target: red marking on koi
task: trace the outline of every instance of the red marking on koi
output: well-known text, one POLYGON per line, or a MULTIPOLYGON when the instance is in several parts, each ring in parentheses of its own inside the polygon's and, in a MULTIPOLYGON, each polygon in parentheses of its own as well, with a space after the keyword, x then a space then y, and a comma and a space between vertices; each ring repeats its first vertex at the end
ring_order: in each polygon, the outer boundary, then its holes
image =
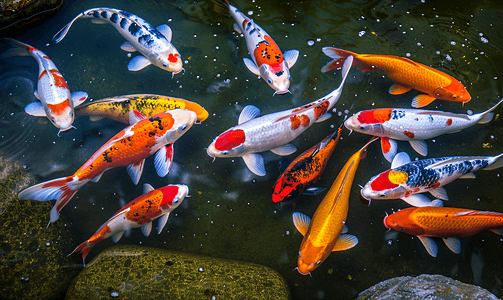
POLYGON ((379 191, 391 189, 398 187, 400 185, 392 183, 389 179, 388 175, 391 170, 389 170, 382 173, 377 177, 375 179, 371 184, 371 188, 375 191, 379 191))
POLYGON ((381 145, 383 153, 384 153, 388 154, 391 149, 391 145, 389 141, 389 138, 386 138, 382 137, 381 140, 381 145))
POLYGON ((243 130, 239 129, 237 130, 230 130, 221 134, 217 139, 215 142, 215 148, 220 151, 230 150, 237 146, 242 145, 245 141, 245 134, 243 130))
POLYGON ((314 108, 315 118, 318 119, 318 118, 326 113, 329 105, 329 101, 325 101, 314 108))
POLYGON ((56 69, 52 69, 48 71, 53 75, 53 77, 55 80, 55 85, 62 88, 69 89, 66 83, 66 82, 60 72, 56 69))
POLYGON ((291 128, 292 130, 296 130, 300 126, 301 122, 297 115, 295 115, 290 117, 291 124, 291 128))
POLYGON ((449 118, 446 123, 447 123, 448 126, 452 125, 452 119, 449 118))
POLYGON ((168 60, 173 63, 177 62, 178 60, 179 55, 178 53, 173 55, 171 52, 168 57, 168 60))
POLYGON ((310 124, 310 118, 308 116, 304 115, 300 115, 299 117, 301 125, 304 127, 308 127, 310 124))
POLYGON ((70 101, 71 100, 67 99, 66 100, 60 103, 52 105, 53 104, 47 104, 47 106, 53 113, 57 115, 61 115, 69 106, 70 108, 70 101))
POLYGON ((47 70, 44 69, 41 73, 38 79, 40 81, 43 76, 47 74, 47 70))
POLYGON ((173 199, 175 198, 178 193, 180 187, 176 186, 168 186, 159 189, 163 194, 163 199, 160 205, 161 209, 168 209, 172 204, 173 199))
POLYGON ((404 135, 412 139, 415 137, 414 133, 412 132, 410 132, 406 130, 403 132, 404 135))
POLYGON ((374 109, 376 110, 371 110, 363 111, 359 114, 357 118, 360 123, 363 124, 370 124, 383 123, 391 119, 391 113, 393 109, 374 109))

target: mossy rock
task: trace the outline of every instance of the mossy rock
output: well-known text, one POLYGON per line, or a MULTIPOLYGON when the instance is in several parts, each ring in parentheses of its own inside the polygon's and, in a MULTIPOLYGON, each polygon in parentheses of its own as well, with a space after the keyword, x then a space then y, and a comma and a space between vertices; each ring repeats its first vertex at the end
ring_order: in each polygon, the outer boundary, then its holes
POLYGON ((119 299, 267 299, 289 299, 289 290, 283 278, 275 271, 267 267, 250 263, 209 257, 140 246, 123 245, 109 248, 98 255, 74 280, 66 295, 66 299, 109 299, 115 297, 119 299))
POLYGON ((22 31, 30 27, 34 27, 47 20, 58 12, 64 3, 64 0, 0 0, 0 31, 3 35, 14 36, 21 34, 22 31))
POLYGON ((18 191, 26 187, 33 181, 24 169, 0 157, 0 216, 1 220, 0 241, 0 299, 56 299, 61 298, 71 281, 81 269, 70 261, 77 262, 78 258, 67 259, 67 255, 71 252, 75 244, 69 233, 69 227, 63 220, 59 220, 50 226, 46 228, 52 203, 20 200, 16 196, 18 191))

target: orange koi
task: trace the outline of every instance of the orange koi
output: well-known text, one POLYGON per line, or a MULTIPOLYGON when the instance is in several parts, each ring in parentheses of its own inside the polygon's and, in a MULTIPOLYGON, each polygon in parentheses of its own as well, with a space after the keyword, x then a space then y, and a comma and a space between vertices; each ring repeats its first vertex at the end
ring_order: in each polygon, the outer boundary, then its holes
POLYGON ((349 199, 351 188, 356 171, 360 161, 365 157, 365 151, 369 144, 378 139, 374 136, 367 144, 354 154, 350 158, 346 163, 335 180, 330 189, 316 210, 311 221, 306 215, 299 213, 293 213, 293 221, 296 228, 304 237, 301 244, 299 253, 297 269, 301 275, 306 275, 318 267, 329 255, 333 251, 340 251, 349 249, 353 247, 358 243, 358 239, 354 236, 346 233, 348 228, 345 226, 349 205, 349 199))
POLYGON ((77 170, 73 175, 40 183, 24 190, 17 195, 22 200, 33 199, 39 201, 46 201, 58 199, 51 211, 49 224, 57 220, 61 210, 79 190, 83 186, 90 181, 97 182, 105 171, 115 167, 128 165, 127 172, 136 185, 142 174, 145 159, 157 152, 154 161, 158 175, 164 177, 168 173, 172 162, 173 154, 172 144, 193 126, 197 118, 196 113, 188 110, 178 109, 160 113, 148 118, 138 112, 130 111, 130 120, 133 124, 127 127, 114 136, 91 156, 86 163, 77 170))
POLYGON ((459 208, 441 207, 413 207, 401 210, 391 215, 385 217, 383 221, 385 227, 409 234, 417 236, 431 256, 436 257, 438 250, 437 246, 431 237, 442 238, 445 243, 450 250, 457 254, 461 253, 461 243, 458 237, 463 237, 475 234, 483 230, 489 230, 500 235, 503 234, 503 214, 501 213, 486 211, 479 211, 459 208))
POLYGON ((333 60, 325 65, 321 71, 326 72, 333 69, 340 68, 348 56, 352 55, 354 58, 352 66, 364 65, 359 70, 363 72, 368 71, 381 70, 396 83, 389 88, 389 94, 398 95, 408 92, 412 89, 425 93, 414 97, 411 105, 416 108, 423 107, 438 99, 465 103, 471 100, 471 97, 465 86, 459 81, 453 77, 435 69, 413 61, 409 59, 395 56, 385 55, 379 55, 357 54, 344 50, 331 47, 323 47, 323 52, 333 60))

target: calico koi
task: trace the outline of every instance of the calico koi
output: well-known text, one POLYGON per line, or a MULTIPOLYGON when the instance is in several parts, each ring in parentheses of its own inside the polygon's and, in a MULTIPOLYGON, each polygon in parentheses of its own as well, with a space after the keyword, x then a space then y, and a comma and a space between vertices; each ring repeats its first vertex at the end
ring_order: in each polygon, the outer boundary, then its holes
POLYGON ((115 167, 128 165, 127 171, 133 182, 137 184, 141 176, 146 158, 156 153, 154 163, 159 176, 164 177, 169 171, 173 157, 173 143, 192 127, 197 118, 196 113, 188 110, 178 109, 160 113, 148 118, 137 112, 130 112, 130 118, 131 125, 119 132, 94 153, 73 175, 40 183, 19 192, 18 197, 23 200, 32 199, 39 201, 46 201, 57 199, 55 206, 51 210, 49 224, 57 220, 61 210, 81 188, 90 181, 95 182, 99 181, 104 172, 115 167))
POLYGON ((171 44, 172 32, 171 28, 165 24, 159 26, 155 28, 143 19, 131 13, 118 9, 103 7, 98 7, 87 10, 79 14, 52 38, 57 44, 64 38, 72 25, 78 18, 93 18, 92 22, 98 24, 104 24, 108 23, 115 27, 118 31, 127 41, 121 45, 121 49, 128 52, 134 52, 138 51, 141 55, 135 57, 128 63, 128 71, 138 71, 152 64, 162 69, 172 73, 172 75, 179 73, 184 70, 182 60, 180 55, 176 48, 171 44))
POLYGON ((413 89, 424 93, 413 98, 412 107, 418 108, 423 107, 438 99, 465 103, 471 100, 471 97, 465 86, 459 81, 451 76, 428 66, 418 63, 406 58, 388 55, 378 55, 358 54, 348 51, 331 47, 324 47, 323 52, 333 60, 325 65, 321 71, 325 72, 339 67, 345 60, 350 55, 354 57, 353 66, 364 65, 359 70, 363 72, 369 71, 380 70, 384 72, 387 76, 396 83, 389 88, 389 93, 395 95, 399 95, 407 92, 413 89))

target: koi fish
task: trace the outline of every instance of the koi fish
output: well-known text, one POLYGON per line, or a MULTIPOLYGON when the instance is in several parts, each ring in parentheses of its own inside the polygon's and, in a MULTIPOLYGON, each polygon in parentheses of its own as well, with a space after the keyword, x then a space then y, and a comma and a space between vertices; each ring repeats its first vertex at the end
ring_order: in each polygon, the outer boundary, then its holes
POLYGON ((175 109, 186 109, 194 111, 197 115, 197 122, 205 121, 209 115, 205 109, 197 103, 182 99, 159 95, 149 94, 135 94, 133 95, 128 95, 106 98, 90 102, 80 107, 76 110, 77 115, 84 115, 91 116, 91 121, 96 121, 103 118, 109 118, 119 122, 129 124, 129 111, 137 111, 146 116, 151 116, 164 111, 175 109))
POLYGON ((300 246, 297 269, 301 275, 306 275, 318 267, 329 255, 332 251, 340 251, 349 249, 355 246, 358 242, 357 237, 346 233, 348 228, 345 226, 349 205, 349 199, 351 188, 356 171, 360 161, 366 155, 365 151, 369 144, 378 139, 374 136, 366 145, 350 157, 342 169, 324 198, 314 213, 312 220, 304 214, 298 213, 293 213, 293 221, 296 228, 304 237, 300 246))
POLYGON ((152 64, 162 69, 172 73, 172 75, 179 73, 184 70, 182 60, 180 55, 176 48, 171 44, 172 34, 171 28, 165 24, 161 25, 156 28, 141 18, 131 13, 118 9, 102 7, 87 10, 81 13, 64 27, 52 38, 57 44, 65 37, 71 26, 78 18, 93 18, 92 22, 98 24, 104 24, 108 23, 115 27, 118 31, 127 41, 120 46, 122 50, 129 52, 134 52, 138 51, 141 55, 135 57, 128 63, 128 71, 138 71, 152 64))
POLYGON ((166 224, 170 213, 179 206, 187 195, 189 190, 187 185, 169 185, 155 190, 150 184, 144 184, 144 194, 133 200, 119 210, 106 222, 87 240, 74 249, 69 255, 80 251, 85 265, 85 259, 88 254, 95 245, 107 238, 112 237, 113 242, 118 242, 126 231, 133 228, 141 227, 142 232, 145 236, 149 236, 152 228, 152 222, 159 217, 157 232, 159 234, 166 224))
POLYGON ((442 187, 447 184, 458 178, 475 178, 474 172, 480 170, 492 170, 503 166, 503 153, 496 156, 472 156, 450 157, 434 158, 415 161, 411 161, 409 156, 405 152, 400 152, 394 158, 391 165, 391 169, 383 172, 376 176, 372 177, 368 183, 362 188, 361 193, 362 197, 370 201, 370 199, 401 199, 413 206, 423 207, 424 206, 442 206, 441 200, 436 200, 432 202, 425 196, 417 193, 430 192, 434 197, 448 201, 447 191, 442 187))
POLYGON ((72 124, 74 120, 74 108, 84 102, 87 98, 88 94, 82 91, 70 93, 68 85, 52 60, 43 52, 29 45, 13 39, 6 38, 2 40, 9 42, 14 47, 2 54, 2 58, 13 56, 32 56, 37 62, 39 66, 39 74, 37 88, 34 93, 35 97, 41 101, 31 103, 25 107, 25 112, 33 116, 42 117, 47 117, 53 125, 60 129, 58 134, 63 131, 67 131, 73 128, 72 124))
POLYGON ((351 131, 353 130, 362 133, 381 137, 381 144, 384 157, 391 162, 394 156, 397 152, 397 144, 395 140, 408 141, 415 151, 424 156, 428 154, 427 143, 423 140, 431 139, 444 134, 457 132, 476 124, 484 124, 491 121, 494 114, 492 112, 503 100, 502 98, 495 106, 484 112, 472 115, 464 114, 457 114, 446 112, 415 109, 390 108, 367 110, 359 112, 346 120, 345 127, 351 131))
POLYGON ((303 132, 314 123, 325 120, 331 116, 327 113, 339 99, 342 91, 343 86, 351 65, 352 58, 349 58, 344 65, 342 72, 342 81, 339 87, 324 97, 300 107, 257 117, 261 112, 257 107, 250 105, 246 106, 241 112, 238 121, 238 125, 231 128, 224 132, 214 139, 207 149, 207 154, 211 157, 242 157, 246 165, 250 171, 259 176, 265 176, 266 174, 263 157, 258 152, 270 151, 278 155, 284 156, 289 155, 296 151, 296 147, 289 143, 303 132))
POLYGON ((273 187, 272 201, 276 203, 292 199, 303 193, 313 195, 321 192, 326 188, 313 187, 309 187, 313 184, 320 178, 339 140, 340 140, 343 127, 342 126, 329 135, 319 143, 310 148, 294 159, 280 175, 273 187))
POLYGON ((243 59, 246 66, 253 74, 260 76, 267 82, 269 86, 275 90, 274 94, 284 94, 288 92, 291 77, 289 70, 297 61, 299 54, 299 50, 290 50, 282 54, 281 50, 268 33, 241 12, 235 7, 229 4, 227 0, 212 0, 216 4, 215 11, 225 16, 233 18, 236 22, 233 27, 235 31, 244 35, 248 49, 252 59, 246 58, 243 59))
POLYGON ((437 245, 431 237, 442 238, 445 243, 450 250, 457 254, 461 253, 461 243, 459 237, 464 237, 472 235, 484 230, 489 230, 500 235, 503 234, 503 214, 501 213, 486 211, 479 211, 459 208, 439 207, 421 207, 419 208, 406 208, 384 218, 383 222, 385 227, 409 234, 417 236, 431 256, 436 257, 438 250, 437 245))
POLYGON ((92 155, 85 164, 78 169, 73 175, 52 180, 35 185, 20 192, 17 197, 24 200, 31 199, 39 201, 46 201, 58 199, 51 211, 49 224, 57 220, 61 210, 79 190, 83 186, 90 181, 97 183, 105 171, 115 167, 128 165, 127 171, 133 182, 137 184, 141 176, 146 158, 156 153, 154 162, 157 173, 160 177, 164 177, 169 171, 173 157, 173 143, 192 127, 197 118, 196 113, 188 110, 178 109, 160 113, 148 118, 138 112, 132 111, 129 118, 132 124, 121 131, 113 137, 92 155))
POLYGON ((363 72, 377 70, 381 70, 391 79, 396 83, 389 88, 389 93, 395 95, 399 95, 407 92, 413 89, 424 93, 413 98, 412 107, 418 108, 423 107, 438 99, 465 103, 471 100, 471 96, 464 85, 454 77, 432 68, 405 58, 387 55, 377 55, 357 54, 344 50, 331 47, 323 47, 323 52, 333 60, 324 66, 320 71, 325 72, 339 67, 349 55, 354 56, 353 66, 364 65, 359 70, 363 72))

